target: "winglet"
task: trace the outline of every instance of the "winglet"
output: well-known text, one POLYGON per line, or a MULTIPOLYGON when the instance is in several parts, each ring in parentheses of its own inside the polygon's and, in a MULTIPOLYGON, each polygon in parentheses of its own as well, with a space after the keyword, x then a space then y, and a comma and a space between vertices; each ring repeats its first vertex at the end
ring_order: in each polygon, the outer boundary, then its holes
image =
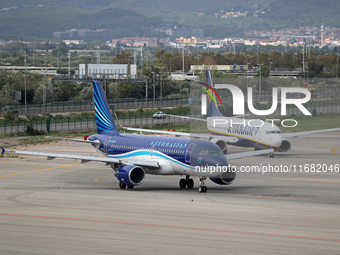
POLYGON ((1 145, 1 150, 2 150, 1 155, 2 157, 5 152, 5 150, 1 145))

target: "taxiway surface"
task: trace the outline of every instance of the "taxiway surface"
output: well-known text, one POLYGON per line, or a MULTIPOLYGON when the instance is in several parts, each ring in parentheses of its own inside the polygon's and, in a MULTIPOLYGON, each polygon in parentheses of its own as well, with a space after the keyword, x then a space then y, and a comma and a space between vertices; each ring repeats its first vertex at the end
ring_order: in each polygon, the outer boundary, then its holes
MULTIPOLYGON (((292 151, 285 153, 277 153, 274 159, 263 156, 242 159, 229 162, 238 168, 250 166, 281 166, 297 168, 296 172, 259 173, 239 172, 236 180, 231 186, 219 186, 207 180, 208 193, 197 193, 197 178, 193 190, 181 190, 178 185, 179 176, 147 176, 145 182, 133 190, 120 190, 112 170, 103 164, 97 163, 80 164, 72 160, 58 159, 48 161, 42 157, 19 156, 19 158, 0 158, 0 254, 185 254, 340 254, 340 171, 332 171, 340 161, 340 133, 329 133, 292 139, 292 151), (314 172, 305 170, 320 163, 328 171, 314 172), (301 173, 299 165, 304 166, 301 173)), ((87 145, 62 141, 62 142, 16 148, 21 150, 48 151, 77 154, 95 155, 93 149, 87 145)), ((241 149, 230 147, 229 153, 242 151, 241 149)))

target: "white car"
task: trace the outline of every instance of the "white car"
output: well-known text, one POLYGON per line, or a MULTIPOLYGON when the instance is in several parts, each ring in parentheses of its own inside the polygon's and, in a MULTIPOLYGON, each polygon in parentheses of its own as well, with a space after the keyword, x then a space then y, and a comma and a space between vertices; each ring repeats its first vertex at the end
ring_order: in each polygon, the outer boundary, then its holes
POLYGON ((153 119, 157 118, 160 119, 165 119, 166 118, 166 114, 164 112, 160 111, 159 111, 154 114, 153 115, 153 119))

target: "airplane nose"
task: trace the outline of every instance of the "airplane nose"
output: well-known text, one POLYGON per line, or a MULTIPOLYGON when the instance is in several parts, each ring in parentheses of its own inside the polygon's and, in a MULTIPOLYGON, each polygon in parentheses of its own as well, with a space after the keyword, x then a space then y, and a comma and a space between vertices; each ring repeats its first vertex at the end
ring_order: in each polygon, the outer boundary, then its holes
POLYGON ((281 145, 282 141, 282 135, 278 135, 274 137, 273 136, 272 145, 274 147, 279 147, 281 145))

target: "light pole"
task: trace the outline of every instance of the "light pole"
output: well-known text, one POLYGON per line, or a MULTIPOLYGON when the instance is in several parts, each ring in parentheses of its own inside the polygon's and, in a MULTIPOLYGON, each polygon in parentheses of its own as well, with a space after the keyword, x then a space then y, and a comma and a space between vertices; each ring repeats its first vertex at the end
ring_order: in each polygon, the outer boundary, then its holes
POLYGON ((156 73, 155 72, 151 72, 153 73, 153 108, 155 104, 155 77, 156 73))
POLYGON ((145 77, 146 81, 146 95, 145 93, 146 100, 146 104, 148 101, 148 79, 149 78, 145 77))
POLYGON ((160 74, 160 98, 162 102, 162 69, 163 71, 164 67, 155 66, 158 68, 159 68, 161 73, 160 74))
POLYGON ((24 82, 25 92, 25 115, 27 112, 27 96, 26 98, 27 92, 27 82, 26 78, 27 68, 27 54, 25 49, 24 54, 25 60, 24 58, 25 66, 24 82))
POLYGON ((248 74, 249 70, 248 72, 249 68, 249 64, 251 63, 247 63, 247 68, 246 72, 247 76, 246 75, 247 84, 247 88, 248 86, 248 74))
POLYGON ((69 49, 68 56, 68 76, 70 79, 70 63, 71 53, 69 49))
POLYGON ((338 85, 338 62, 339 58, 337 58, 337 63, 336 76, 336 82, 338 85))
POLYGON ((184 68, 185 63, 184 60, 184 45, 183 43, 183 47, 182 50, 183 48, 182 55, 183 59, 182 60, 183 72, 183 76, 185 71, 184 68))
POLYGON ((308 71, 308 62, 306 62, 307 76, 307 86, 309 86, 309 82, 308 71))
MULTIPOLYGON (((262 71, 262 65, 264 64, 260 64, 259 66, 260 68, 259 72, 260 72, 259 87, 259 94, 261 97, 262 85, 262 73, 261 75, 262 71)), ((261 101, 261 98, 260 99, 261 101)))

